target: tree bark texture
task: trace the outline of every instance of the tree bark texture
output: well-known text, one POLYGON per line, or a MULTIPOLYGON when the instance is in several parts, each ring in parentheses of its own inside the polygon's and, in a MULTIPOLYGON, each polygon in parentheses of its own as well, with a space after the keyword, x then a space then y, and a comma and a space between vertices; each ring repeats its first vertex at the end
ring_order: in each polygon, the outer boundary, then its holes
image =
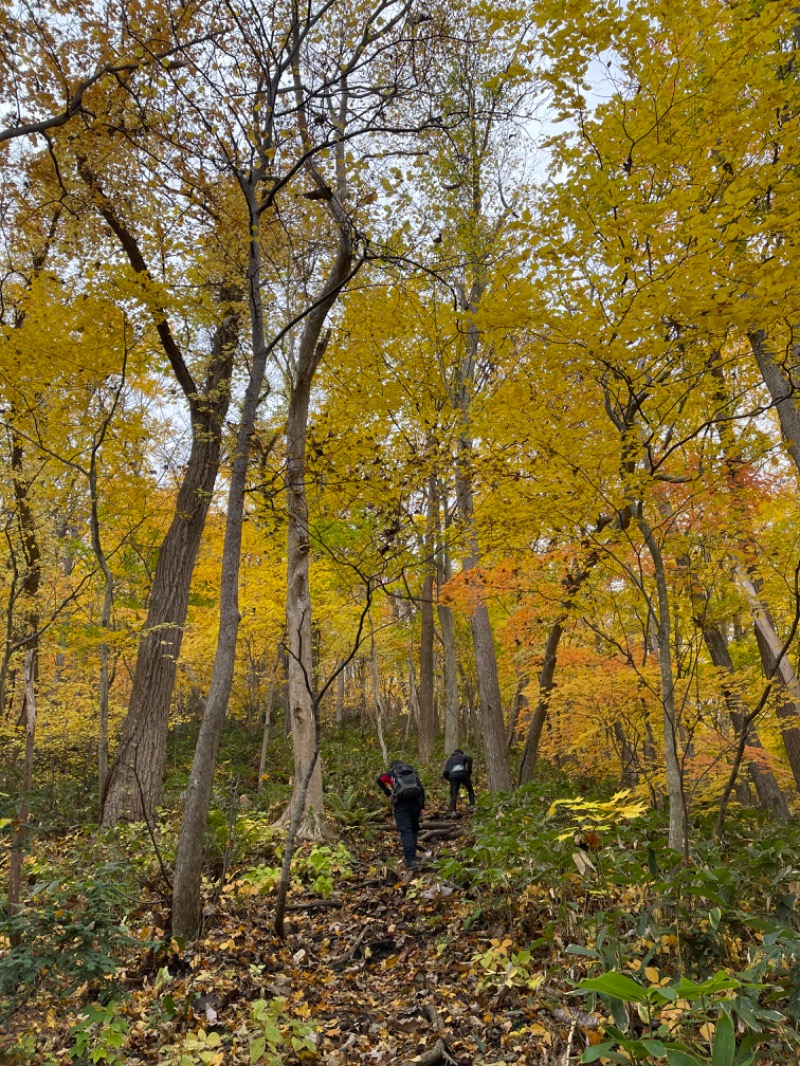
MULTIPOLYGON (((791 815, 787 801, 773 773, 759 761, 752 759, 748 761, 748 770, 761 806, 770 811, 781 821, 787 821, 791 815)), ((734 674, 734 667, 724 635, 718 626, 701 624, 703 638, 714 666, 730 677, 734 674)), ((748 709, 733 687, 723 683, 723 693, 736 734, 740 735, 748 716, 748 709)), ((747 744, 749 748, 756 750, 764 750, 757 731, 752 724, 748 730, 747 744)))
POLYGON ((471 466, 472 442, 470 432, 470 412, 471 392, 479 346, 479 333, 473 317, 485 287, 480 282, 476 282, 468 300, 462 301, 462 308, 469 316, 466 332, 466 348, 459 379, 459 400, 461 411, 461 430, 456 467, 456 499, 467 549, 462 558, 462 573, 470 588, 470 621, 476 664, 480 705, 480 725, 487 770, 487 783, 490 791, 510 791, 513 785, 509 764, 507 743, 493 634, 480 568, 480 556, 474 510, 474 494, 471 466))
POLYGON ((258 208, 252 188, 248 200, 251 223, 251 236, 248 269, 248 290, 250 295, 253 356, 249 378, 242 406, 230 479, 223 550, 218 641, 208 695, 194 755, 186 796, 176 860, 172 904, 172 929, 174 935, 192 939, 197 933, 200 914, 200 891, 205 832, 221 733, 227 712, 234 669, 239 621, 239 577, 245 494, 251 444, 268 354, 264 333, 260 286, 260 252, 258 242, 258 208))
POLYGON ((418 752, 420 762, 423 766, 428 763, 433 754, 438 728, 434 698, 434 615, 435 559, 434 530, 436 498, 433 483, 434 479, 430 479, 429 486, 426 532, 423 543, 423 580, 419 604, 420 612, 419 687, 419 709, 418 752))
POLYGON ((747 335, 757 364, 778 413, 782 434, 786 448, 800 474, 800 416, 794 398, 799 384, 788 379, 775 361, 769 349, 767 334, 762 330, 756 330, 747 335))
POLYGON ((661 682, 662 715, 669 810, 669 825, 668 842, 671 849, 684 853, 688 843, 687 836, 686 809, 681 762, 678 751, 678 719, 675 702, 671 636, 671 608, 664 562, 653 531, 644 518, 639 517, 638 524, 654 566, 657 596, 657 610, 655 614, 661 682))
MULTIPOLYGON (((337 254, 323 292, 306 320, 301 337, 286 426, 286 460, 285 477, 288 534, 287 590, 288 692, 294 755, 294 790, 287 817, 298 798, 306 772, 313 757, 315 745, 315 728, 312 693, 314 672, 311 633, 311 602, 309 582, 309 558, 310 546, 306 480, 306 448, 309 405, 313 379, 327 343, 322 331, 328 314, 350 273, 353 253, 352 240, 344 222, 339 228, 339 244, 337 254)), ((300 831, 302 835, 314 837, 326 836, 329 831, 324 809, 321 764, 316 759, 306 794, 300 831)))
POLYGON ((530 721, 518 773, 518 783, 521 787, 532 780, 542 733, 553 688, 558 649, 564 630, 566 615, 562 615, 551 627, 545 647, 544 659, 539 678, 539 694, 536 706, 530 721))
MULTIPOLYGON (((22 867, 27 841, 30 795, 32 791, 37 709, 36 694, 38 675, 39 629, 39 594, 41 582, 41 552, 30 494, 30 482, 24 471, 24 454, 21 441, 12 430, 11 467, 16 518, 25 566, 20 585, 26 635, 24 670, 24 691, 25 749, 20 803, 11 830, 7 908, 9 916, 20 907, 22 867)), ((10 937, 11 947, 17 947, 20 942, 19 934, 10 937)))
POLYGON ((118 749, 110 770, 103 808, 103 826, 108 826, 120 820, 152 819, 161 800, 170 707, 184 631, 192 575, 219 468, 222 426, 228 407, 228 388, 235 331, 229 319, 218 332, 217 356, 223 365, 215 396, 196 413, 192 428, 192 445, 171 523, 159 552, 146 622, 139 644, 127 715, 124 721, 118 749))
POLYGON ((745 572, 738 568, 737 577, 748 599, 765 674, 769 678, 776 676, 783 687, 785 696, 776 703, 776 714, 781 723, 781 732, 788 760, 796 785, 800 790, 800 681, 787 654, 783 653, 783 644, 778 635, 773 621, 767 609, 760 599, 754 583, 745 572))

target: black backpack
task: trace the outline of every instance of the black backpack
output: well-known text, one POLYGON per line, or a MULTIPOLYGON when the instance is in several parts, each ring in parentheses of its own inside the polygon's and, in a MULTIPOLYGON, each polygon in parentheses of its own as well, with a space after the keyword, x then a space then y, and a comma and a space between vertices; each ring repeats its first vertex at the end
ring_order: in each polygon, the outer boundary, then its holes
POLYGON ((446 764, 446 771, 449 779, 457 781, 464 780, 468 777, 468 772, 464 755, 459 753, 451 755, 446 764))
POLYGON ((410 764, 399 763, 390 768, 390 774, 393 782, 392 795, 392 802, 395 803, 399 800, 421 799, 421 790, 416 771, 410 764))

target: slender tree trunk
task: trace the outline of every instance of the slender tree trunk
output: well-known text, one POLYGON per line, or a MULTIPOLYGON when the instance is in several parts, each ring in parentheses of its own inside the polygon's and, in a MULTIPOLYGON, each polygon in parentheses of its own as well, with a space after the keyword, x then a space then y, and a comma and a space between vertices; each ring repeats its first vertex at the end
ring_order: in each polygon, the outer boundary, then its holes
POLYGON ((434 539, 436 496, 434 488, 435 479, 429 480, 426 532, 423 544, 423 559, 424 575, 420 600, 420 615, 421 619, 419 661, 420 676, 419 687, 419 710, 418 753, 421 764, 426 765, 433 755, 438 725, 434 703, 434 614, 435 550, 434 539))
POLYGON ((783 645, 777 633, 769 612, 761 600, 754 584, 750 578, 741 568, 737 568, 736 576, 747 597, 754 622, 756 635, 765 671, 767 677, 777 676, 785 691, 785 699, 779 701, 776 707, 776 714, 781 723, 781 731, 788 760, 796 785, 800 790, 800 710, 800 683, 790 659, 783 651, 783 645))
MULTIPOLYGON (((12 448, 11 461, 13 490, 17 521, 25 564, 20 590, 25 608, 25 625, 28 636, 25 648, 24 693, 25 750, 20 804, 12 827, 7 909, 10 916, 20 907, 22 865, 27 842, 30 794, 32 790, 37 709, 36 692, 38 679, 39 625, 39 593, 41 581, 41 553, 30 495, 30 483, 24 472, 23 463, 24 456, 21 441, 12 431, 12 448)), ((11 947, 19 946, 20 937, 15 934, 11 939, 11 947)))
MULTIPOLYGON (((760 762, 751 759, 748 764, 749 774, 756 790, 760 805, 771 812, 781 821, 787 821, 790 816, 790 810, 786 799, 772 772, 760 762)), ((714 666, 724 672, 725 676, 732 677, 735 671, 724 635, 719 627, 701 623, 703 638, 714 666)), ((723 682, 723 693, 736 735, 740 735, 744 723, 748 717, 748 709, 733 687, 723 682)), ((749 726, 747 742, 750 749, 763 749, 755 726, 749 726)))
POLYGON ((219 630, 214 664, 204 713, 200 728, 187 790, 176 861, 172 903, 172 934, 189 939, 196 935, 200 916, 200 890, 205 832, 221 733, 227 713, 234 668, 237 637, 240 619, 238 601, 244 503, 251 444, 268 355, 264 330, 260 283, 259 216, 254 189, 250 187, 248 198, 251 235, 248 268, 248 291, 250 296, 253 355, 249 378, 242 406, 230 479, 223 551, 219 630))
POLYGON ((449 753, 461 745, 463 740, 463 725, 460 713, 459 701, 457 656, 453 612, 449 606, 439 604, 438 611, 442 637, 443 651, 445 719, 445 748, 449 753))
POLYGON ((525 785, 531 781, 538 754, 539 746, 553 688, 558 649, 564 630, 566 615, 562 615, 551 627, 545 647, 544 660, 539 679, 539 695, 536 707, 530 721, 518 774, 518 785, 525 785))
POLYGON ((638 762, 635 749, 627 738, 623 726, 619 721, 615 721, 613 727, 615 738, 619 747, 621 766, 621 774, 623 783, 626 787, 635 788, 638 782, 638 762))
POLYGON ((337 676, 336 708, 335 715, 335 722, 337 729, 342 726, 344 719, 345 678, 345 669, 341 668, 337 676))
POLYGON ((507 744, 510 751, 516 740, 516 733, 520 715, 523 709, 529 704, 524 692, 529 682, 528 677, 524 675, 518 678, 516 689, 507 730, 507 744))
POLYGON ((653 562, 657 593, 657 611, 655 615, 655 622, 658 639, 658 653, 661 676, 663 719, 663 728, 669 809, 669 824, 668 843, 673 850, 684 853, 688 845, 685 798, 681 762, 678 751, 678 720, 675 702, 671 639, 671 611, 668 587, 664 562, 653 531, 643 517, 639 517, 638 524, 653 562))
POLYGON ((276 684, 276 677, 281 657, 277 653, 270 676, 264 710, 264 723, 259 761, 257 793, 263 793, 267 751, 270 737, 272 714, 272 707, 276 684))
MULTIPOLYGON (((294 756, 294 784, 292 800, 282 820, 288 820, 302 788, 302 783, 313 756, 316 730, 312 705, 314 670, 312 650, 311 603, 309 580, 309 559, 310 547, 306 482, 306 448, 309 405, 313 379, 327 344, 329 334, 322 335, 325 320, 351 270, 353 250, 349 230, 344 222, 339 229, 339 245, 336 258, 322 294, 306 320, 300 341, 295 378, 292 386, 286 430, 287 446, 285 482, 287 497, 288 551, 287 576, 287 628, 289 652, 288 685, 294 756)), ((304 798, 305 807, 300 828, 301 835, 322 838, 330 832, 324 810, 321 762, 314 759, 314 766, 304 798)))
POLYGON ((383 733, 383 710, 381 697, 377 654, 372 619, 370 614, 371 659, 370 659, 373 696, 376 718, 376 730, 384 766, 389 766, 389 757, 383 733))
POLYGON ((760 371, 777 411, 785 447, 800 474, 800 416, 794 399, 797 385, 786 378, 770 352, 766 333, 762 330, 751 331, 748 336, 752 351, 760 371))
MULTIPOLYGON (((462 456, 461 469, 457 479, 457 495, 460 513, 465 529, 469 548, 462 560, 462 572, 469 583, 471 600, 470 620, 476 663, 480 704, 480 724, 487 769, 487 784, 490 791, 510 791, 512 787, 494 640, 480 569, 476 533, 474 527, 474 501, 470 475, 465 468, 465 457, 462 456)), ((472 446, 462 440, 461 449, 466 452, 472 446)))
MULTIPOLYGON (((26 736, 22 785, 20 792, 20 802, 11 833, 7 910, 10 917, 20 908, 22 866, 26 848, 30 795, 32 790, 37 710, 36 703, 36 687, 35 683, 37 648, 30 648, 26 653, 24 673, 24 715, 26 736)), ((11 947, 18 947, 23 939, 18 932, 9 937, 11 947)))

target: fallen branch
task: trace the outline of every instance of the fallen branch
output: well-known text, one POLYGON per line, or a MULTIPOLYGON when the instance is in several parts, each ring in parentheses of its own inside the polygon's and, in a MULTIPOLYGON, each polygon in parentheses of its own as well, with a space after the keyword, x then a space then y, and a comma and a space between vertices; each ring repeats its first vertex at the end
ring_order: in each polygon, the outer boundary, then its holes
POLYGON ((353 945, 351 947, 347 954, 349 960, 354 961, 357 953, 361 946, 370 928, 369 924, 365 924, 353 945))
POLYGON ((444 1029, 444 1024, 437 1010, 433 1005, 428 1003, 423 1006, 423 1012, 430 1022, 430 1023, 435 1033, 441 1033, 444 1029))
POLYGON ((403 1062, 400 1066, 436 1066, 440 1063, 444 1063, 448 1066, 457 1066, 456 1060, 450 1055, 444 1040, 439 1039, 433 1047, 421 1055, 403 1062))
POLYGON ((431 829, 423 831, 419 835, 418 839, 422 841, 433 840, 451 840, 463 835, 463 831, 452 826, 446 830, 431 829))

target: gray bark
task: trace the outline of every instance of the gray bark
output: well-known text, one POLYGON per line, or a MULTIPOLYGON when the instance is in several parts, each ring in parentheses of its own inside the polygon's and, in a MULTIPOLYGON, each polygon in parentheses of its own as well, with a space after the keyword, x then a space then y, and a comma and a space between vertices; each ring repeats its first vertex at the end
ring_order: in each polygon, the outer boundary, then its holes
MULTIPOLYGON (((773 773, 756 760, 748 760, 748 770, 761 806, 770 811, 782 821, 787 821, 791 815, 787 801, 773 773)), ((720 628, 701 623, 702 635, 713 664, 727 676, 732 676, 735 672, 726 640, 720 628)), ((740 735, 749 714, 748 709, 732 686, 723 684, 723 693, 736 734, 740 735)), ((752 724, 748 729, 747 743, 750 748, 764 750, 757 731, 752 724)))
POLYGON ((652 607, 657 635, 658 654, 661 677, 661 698, 669 815, 668 843, 673 850, 684 852, 688 846, 685 797, 681 762, 678 751, 678 719, 675 701, 671 638, 671 607, 665 569, 661 554, 652 529, 641 515, 637 522, 654 565, 657 595, 657 610, 652 607))
POLYGON ((250 297, 253 352, 250 374, 242 406, 230 479, 223 552, 218 641, 208 695, 199 733, 187 790, 176 860, 172 902, 172 934, 192 939, 197 933, 200 914, 200 891, 205 831, 221 734, 227 712, 234 668, 237 636, 240 619, 238 601, 245 491, 251 444, 268 355, 265 339, 260 284, 260 258, 257 202, 254 189, 247 188, 251 235, 248 268, 248 289, 250 297))
POLYGON ((769 349, 767 336, 764 330, 754 330, 747 335, 757 364, 778 413, 782 434, 787 450, 800 474, 800 416, 794 398, 797 387, 796 383, 787 377, 775 361, 769 349))
POLYGON ((380 680, 376 647, 372 619, 370 614, 370 659, 371 675, 376 721, 376 730, 384 767, 389 765, 389 757, 383 733, 383 707, 380 689, 380 680))
POLYGON ((468 315, 465 357, 460 370, 459 389, 461 424, 456 471, 456 496, 466 547, 462 560, 462 572, 471 590, 470 622, 476 663, 480 704, 480 725, 487 771, 487 783, 489 791, 510 791, 513 785, 509 764, 507 743, 493 634, 480 569, 480 556, 474 511, 474 494, 471 467, 470 407, 472 386, 479 345, 479 334, 473 317, 485 287, 477 281, 468 299, 462 299, 462 308, 468 315))
POLYGON ((800 790, 800 682, 790 659, 783 651, 783 646, 769 612, 761 601, 755 586, 750 577, 739 567, 736 572, 737 578, 747 597, 753 618, 759 648, 767 678, 776 676, 783 687, 786 696, 776 705, 776 714, 781 723, 781 732, 787 756, 796 785, 800 790))
POLYGON ((419 604, 421 622, 420 629, 419 672, 419 712, 418 751, 420 762, 424 765, 428 763, 433 754, 438 726, 434 700, 434 615, 435 547, 434 543, 436 496, 434 478, 429 478, 428 505, 425 536, 423 542, 423 560, 424 574, 419 604))
POLYGON ((270 676, 264 708, 264 722, 259 762, 257 789, 258 794, 263 791, 266 768, 266 759, 271 730, 272 708, 276 684, 276 677, 281 657, 277 653, 270 676))

